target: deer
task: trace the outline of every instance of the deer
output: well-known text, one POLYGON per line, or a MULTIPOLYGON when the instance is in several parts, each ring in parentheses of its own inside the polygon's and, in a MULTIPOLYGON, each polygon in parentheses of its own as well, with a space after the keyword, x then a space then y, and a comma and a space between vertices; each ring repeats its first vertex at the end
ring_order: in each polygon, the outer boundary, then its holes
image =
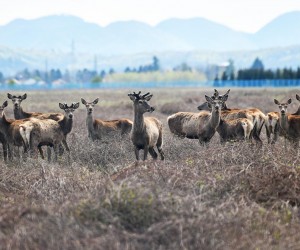
POLYGON ((213 99, 209 96, 205 95, 206 100, 211 107, 211 111, 200 111, 199 113, 183 112, 179 112, 172 115, 167 118, 168 123, 170 131, 174 134, 184 138, 185 137, 189 139, 198 139, 201 146, 202 145, 206 145, 211 139, 214 135, 220 123, 221 112, 221 108, 224 104, 228 97, 228 95, 224 95, 221 99, 213 99))
MULTIPOLYGON (((260 136, 261 131, 265 121, 265 116, 263 112, 256 108, 242 109, 229 109, 224 101, 224 105, 222 107, 222 113, 221 118, 224 122, 225 121, 242 118, 246 118, 250 120, 253 124, 254 126, 251 135, 256 142, 261 145, 263 143, 262 142, 259 136, 260 136)), ((213 99, 220 99, 224 96, 229 94, 230 90, 230 88, 223 96, 218 94, 218 92, 215 88, 214 93, 211 97, 213 99)), ((198 106, 198 110, 210 110, 210 106, 207 102, 198 106)))
MULTIPOLYGON (((75 103, 74 101, 69 107, 66 103, 59 103, 59 108, 63 110, 65 114, 64 113, 63 118, 62 118, 56 114, 44 114, 37 116, 33 117, 41 120, 46 120, 48 119, 56 121, 59 125, 64 135, 62 142, 67 152, 68 156, 68 160, 70 160, 70 151, 69 147, 67 143, 67 136, 71 131, 73 126, 73 122, 74 112, 79 106, 79 102, 75 103)), ((51 152, 48 146, 48 161, 50 161, 51 157, 51 152)), ((42 145, 39 145, 39 151, 41 146, 42 145)))
POLYGON ((134 115, 133 126, 131 132, 131 140, 134 146, 134 150, 137 162, 139 159, 139 151, 143 149, 144 150, 143 161, 147 160, 148 151, 154 160, 157 160, 158 155, 154 148, 156 147, 159 153, 162 161, 165 157, 162 147, 163 141, 163 135, 162 131, 163 127, 162 123, 157 118, 153 117, 144 117, 144 113, 148 112, 152 113, 155 109, 154 107, 150 106, 148 102, 154 96, 148 92, 142 96, 140 90, 139 93, 129 93, 128 95, 130 99, 133 103, 134 115))
MULTIPOLYGON (((7 95, 9 99, 11 99, 13 103, 14 109, 14 115, 15 119, 35 118, 43 120, 44 119, 51 119, 55 121, 59 122, 60 125, 65 134, 66 137, 68 135, 67 134, 71 132, 73 123, 73 112, 79 107, 79 103, 73 103, 70 107, 66 104, 63 104, 59 103, 59 107, 66 112, 64 113, 66 114, 58 113, 50 113, 30 112, 26 112, 22 109, 21 105, 22 101, 26 99, 27 98, 27 94, 21 95, 20 96, 12 95, 9 93, 7 95)), ((40 144, 38 148, 42 159, 44 159, 44 155, 40 144)), ((66 140, 62 141, 62 142, 65 147, 68 152, 69 148, 67 143, 66 140)), ((50 160, 51 156, 51 151, 49 147, 48 148, 48 160, 50 160)))
POLYGON ((220 142, 223 144, 228 141, 244 140, 251 141, 251 134, 254 127, 253 122, 250 120, 246 118, 237 118, 239 119, 225 120, 221 119, 217 131, 219 133, 220 137, 220 142))
POLYGON ((19 147, 17 148, 23 147, 25 153, 28 149, 27 145, 24 140, 20 131, 21 127, 25 122, 29 121, 29 119, 19 120, 7 119, 5 113, 5 109, 8 105, 8 101, 4 101, 2 105, 0 107, 0 131, 2 142, 4 154, 4 160, 7 161, 7 156, 11 161, 12 159, 12 153, 14 146, 19 147))
MULTIPOLYGON (((284 132, 279 124, 279 119, 280 115, 279 112, 268 112, 266 116, 266 122, 265 120, 267 139, 268 137, 268 143, 274 144, 278 140, 278 136, 284 136, 284 132), (273 138, 271 138, 271 137, 273 133, 273 138)), ((300 115, 300 104, 296 112, 291 115, 300 115)), ((297 93, 296 95, 296 99, 300 102, 300 97, 297 93)))
POLYGON ((131 120, 123 118, 124 119, 108 120, 94 119, 93 116, 94 106, 98 103, 99 99, 100 98, 96 98, 93 102, 87 102, 85 99, 81 98, 81 101, 83 105, 85 105, 87 111, 86 124, 88 132, 88 137, 93 141, 97 140, 101 140, 106 137, 106 138, 110 137, 114 135, 119 135, 123 136, 130 133, 133 123, 131 120))
MULTIPOLYGON (((59 145, 65 141, 66 141, 66 137, 60 125, 57 121, 50 119, 43 119, 43 120, 35 118, 31 118, 24 122, 23 122, 20 128, 21 135, 25 143, 26 147, 30 149, 32 155, 38 148, 38 147, 46 145, 54 148, 55 158, 55 163, 58 158, 58 153, 59 145)), ((67 150, 67 151, 69 155, 69 150, 67 150)), ((70 158, 68 154, 68 159, 70 158)))
POLYGON ((294 146, 298 146, 300 135, 300 116, 298 115, 293 115, 295 114, 288 115, 287 112, 288 105, 291 104, 292 100, 288 98, 288 101, 284 103, 280 103, 278 100, 274 99, 274 103, 279 106, 279 115, 280 113, 279 120, 279 124, 283 131, 286 139, 290 141, 294 146))

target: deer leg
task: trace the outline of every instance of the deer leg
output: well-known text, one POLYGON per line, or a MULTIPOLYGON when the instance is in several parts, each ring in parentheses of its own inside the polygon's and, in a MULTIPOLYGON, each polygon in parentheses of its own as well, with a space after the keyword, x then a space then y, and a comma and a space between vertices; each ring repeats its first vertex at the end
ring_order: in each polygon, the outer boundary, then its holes
POLYGON ((8 158, 11 162, 13 158, 13 145, 11 144, 7 144, 8 150, 8 158))
POLYGON ((144 155, 143 159, 144 161, 147 160, 147 156, 149 151, 149 146, 147 145, 148 146, 144 146, 144 155))
POLYGON ((164 160, 164 153, 162 149, 162 142, 163 144, 162 137, 162 132, 160 131, 159 137, 157 141, 156 146, 161 157, 161 160, 164 160))
POLYGON ((51 162, 51 146, 47 146, 47 156, 48 162, 51 162))
POLYGON ((7 145, 4 141, 2 144, 3 149, 3 153, 4 161, 7 162, 7 145))
POLYGON ((67 141, 64 139, 62 142, 64 146, 66 149, 68 156, 68 163, 70 163, 70 150, 68 146, 67 141))
POLYGON ((149 152, 153 159, 156 160, 158 156, 153 147, 150 147, 149 150, 149 152))
POLYGON ((42 147, 40 146, 38 146, 38 148, 41 158, 44 159, 45 157, 44 158, 44 153, 42 147))
POLYGON ((135 149, 135 153, 136 159, 138 162, 139 158, 139 150, 136 146, 135 149))
POLYGON ((53 149, 54 147, 54 162, 57 162, 58 158, 59 150, 59 144, 54 144, 53 149))
POLYGON ((268 125, 265 125, 267 138, 268 142, 269 145, 271 142, 271 133, 268 127, 266 126, 268 125))

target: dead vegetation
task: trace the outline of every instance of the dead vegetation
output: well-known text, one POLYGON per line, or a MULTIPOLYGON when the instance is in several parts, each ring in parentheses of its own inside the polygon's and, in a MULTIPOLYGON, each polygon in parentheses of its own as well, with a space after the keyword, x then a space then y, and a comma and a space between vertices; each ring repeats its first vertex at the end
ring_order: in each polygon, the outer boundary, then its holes
MULTIPOLYGON (((208 148, 200 146, 198 140, 180 139, 172 135, 168 129, 166 119, 168 115, 159 112, 163 98, 169 103, 174 102, 180 95, 188 109, 183 111, 197 111, 197 104, 192 99, 204 102, 204 94, 210 94, 213 90, 152 90, 154 97, 152 103, 157 109, 152 114, 164 123, 164 142, 165 162, 149 160, 136 165, 132 142, 129 137, 120 142, 120 137, 104 141, 92 141, 87 138, 87 131, 85 123, 86 113, 84 106, 79 107, 75 114, 73 128, 68 138, 71 154, 71 164, 67 164, 67 158, 64 154, 56 163, 49 163, 45 160, 28 158, 26 163, 15 161, 11 164, 4 164, 1 154, 0 181, 0 249, 299 249, 300 211, 300 168, 299 151, 284 147, 284 141, 281 136, 274 145, 268 144, 264 130, 262 135, 263 145, 259 148, 246 142, 228 143, 224 146, 220 144, 218 133, 213 137, 208 148)), ((90 99, 100 96, 103 100, 103 107, 99 112, 103 118, 109 120, 118 117, 133 118, 133 109, 127 106, 129 90, 109 91, 97 90, 81 92, 53 92, 41 93, 29 92, 26 110, 40 112, 54 112, 60 109, 53 104, 60 102, 77 102, 82 95, 90 99), (49 102, 41 111, 39 108, 39 99, 49 102), (113 92, 116 103, 110 103, 113 92)), ((281 100, 295 97, 295 90, 249 90, 232 90, 227 104, 233 107, 240 107, 239 102, 246 95, 246 105, 259 108, 266 113, 278 109, 273 103, 274 98, 281 100)), ((8 116, 12 118, 12 107, 8 106, 8 116)), ((2 93, 2 101, 4 101, 6 93, 2 93)), ((296 110, 297 106, 292 106, 291 111, 296 110)))

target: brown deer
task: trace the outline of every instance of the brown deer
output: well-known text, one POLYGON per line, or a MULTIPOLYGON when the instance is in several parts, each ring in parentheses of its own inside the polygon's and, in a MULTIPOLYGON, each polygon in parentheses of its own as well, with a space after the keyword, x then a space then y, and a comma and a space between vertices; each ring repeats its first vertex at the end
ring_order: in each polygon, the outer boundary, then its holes
POLYGON ((168 117, 168 124, 171 132, 178 136, 185 137, 191 139, 198 139, 201 145, 207 144, 211 139, 215 133, 220 123, 221 109, 228 97, 228 95, 224 95, 221 99, 212 99, 211 97, 204 95, 207 101, 211 108, 211 112, 209 111, 200 111, 199 113, 183 112, 179 112, 172 115, 168 117))
MULTIPOLYGON (((9 92, 7 95, 9 99, 11 99, 13 103, 14 109, 14 113, 15 119, 35 118, 40 119, 51 119, 58 122, 63 130, 66 138, 67 134, 71 132, 73 123, 73 112, 79 107, 79 103, 73 103, 70 107, 66 104, 63 104, 59 103, 59 107, 66 112, 64 113, 66 114, 58 113, 50 113, 30 112, 26 112, 22 109, 21 105, 22 101, 26 99, 27 98, 27 94, 25 92, 25 94, 21 96, 11 95, 9 92)), ((44 159, 44 155, 40 144, 38 148, 42 158, 44 159)), ((68 152, 69 148, 65 139, 62 142, 65 147, 68 152)), ((48 148, 48 160, 50 160, 51 156, 51 151, 49 147, 48 148)), ((60 148, 61 150, 61 145, 60 148)))
MULTIPOLYGON (((59 107, 64 111, 64 115, 62 117, 59 115, 54 113, 44 114, 37 116, 34 117, 34 118, 42 120, 48 119, 56 121, 59 124, 62 131, 64 135, 62 142, 67 152, 68 156, 68 160, 70 160, 70 151, 69 147, 67 143, 67 136, 71 131, 73 126, 73 122, 74 112, 79 106, 79 102, 75 103, 74 101, 69 107, 66 103, 59 103, 59 107)), ((48 161, 50 161, 51 157, 51 149, 50 151, 48 146, 48 161)), ((42 146, 40 144, 39 146, 39 151, 41 151, 40 147, 42 146)))
POLYGON ((136 160, 139 161, 139 150, 144 149, 144 155, 143 160, 147 160, 148 151, 153 159, 157 159, 157 154, 154 148, 156 146, 161 157, 161 160, 164 160, 164 153, 162 147, 163 142, 162 131, 162 124, 159 120, 154 117, 144 117, 144 113, 148 112, 152 113, 155 109, 149 105, 148 101, 154 96, 148 92, 142 96, 140 90, 139 93, 135 93, 135 92, 128 94, 129 98, 133 101, 134 113, 134 118, 133 125, 131 133, 131 139, 135 148, 135 152, 136 160))
POLYGON ((87 102, 85 99, 81 98, 81 102, 86 106, 87 112, 86 124, 88 132, 88 137, 92 139, 93 141, 96 140, 101 140, 105 137, 112 137, 110 136, 121 134, 119 135, 129 134, 131 130, 133 123, 133 122, 128 119, 109 120, 107 121, 93 118, 93 114, 94 106, 98 103, 99 99, 100 98, 98 98, 91 102, 87 102))
POLYGON ((225 143, 227 141, 246 140, 250 141, 251 139, 251 134, 254 126, 252 121, 246 118, 237 118, 239 119, 225 120, 221 119, 217 131, 219 134, 221 143, 225 143))
MULTIPOLYGON (((268 137, 268 143, 272 143, 273 145, 277 141, 279 136, 285 137, 284 136, 284 132, 279 124, 279 119, 280 115, 279 112, 268 112, 266 116, 266 122, 265 120, 267 139, 268 137), (272 136, 273 133, 273 138, 271 138, 272 136)), ((300 104, 296 112, 291 115, 300 115, 300 104)), ((300 102, 300 97, 297 93, 296 95, 296 99, 300 102)), ((291 114, 286 114, 289 115, 291 114)))
MULTIPOLYGON (((21 134, 26 146, 30 148, 32 154, 34 154, 38 147, 46 145, 46 146, 50 146, 54 148, 55 156, 55 161, 57 161, 58 152, 59 146, 62 142, 66 140, 64 133, 59 123, 51 119, 43 119, 43 120, 35 118, 31 118, 27 121, 22 123, 20 127, 21 134)), ((67 151, 69 155, 69 150, 67 150, 67 151)), ((68 159, 70 158, 68 154, 68 159)))
POLYGON ((274 103, 278 106, 280 111, 279 114, 280 114, 279 121, 280 126, 285 134, 285 138, 294 144, 298 146, 298 144, 300 136, 300 116, 298 115, 288 115, 287 112, 288 105, 291 104, 292 100, 290 99, 285 103, 280 103, 278 100, 274 99, 274 103))
MULTIPOLYGON (((4 159, 7 160, 7 154, 10 160, 12 159, 13 151, 14 147, 22 147, 24 148, 24 152, 27 152, 28 148, 20 132, 21 125, 22 126, 25 122, 29 121, 29 119, 19 120, 7 119, 5 113, 5 109, 8 105, 8 101, 5 101, 0 108, 0 134, 3 135, 3 142, 2 142, 4 154, 4 159)), ((19 149, 17 152, 19 153, 19 149)))
MULTIPOLYGON (((246 118, 250 120, 253 124, 254 126, 251 135, 256 142, 260 144, 262 144, 262 142, 259 136, 260 136, 261 131, 265 121, 265 116, 263 112, 256 108, 242 109, 229 109, 226 104, 225 102, 222 108, 222 112, 221 119, 225 121, 226 120, 231 120, 241 118, 246 118)), ((215 91, 211 98, 214 99, 220 99, 224 96, 228 95, 230 91, 230 88, 223 96, 218 94, 218 92, 215 88, 215 91)), ((210 106, 207 102, 198 106, 198 110, 210 110, 210 106)))

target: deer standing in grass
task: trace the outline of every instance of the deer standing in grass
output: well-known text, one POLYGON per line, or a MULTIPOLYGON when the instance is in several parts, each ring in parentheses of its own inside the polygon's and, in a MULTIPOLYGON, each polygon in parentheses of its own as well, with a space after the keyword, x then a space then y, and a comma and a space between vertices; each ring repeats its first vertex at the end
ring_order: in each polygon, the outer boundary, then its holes
POLYGON ((93 141, 96 140, 101 140, 106 137, 107 138, 116 135, 120 135, 129 134, 131 130, 133 122, 128 119, 109 120, 107 121, 93 118, 93 114, 94 106, 98 103, 99 99, 99 98, 96 99, 92 102, 87 102, 85 99, 81 98, 81 102, 86 106, 87 112, 86 124, 88 131, 88 137, 92 139, 93 141))
MULTIPOLYGON (((27 98, 27 94, 25 92, 25 94, 21 96, 11 95, 9 92, 7 95, 9 99, 11 99, 13 103, 14 109, 14 113, 15 119, 35 118, 41 120, 46 119, 50 119, 56 121, 60 124, 61 128, 64 132, 65 138, 62 142, 62 143, 65 147, 65 148, 68 152, 68 157, 69 155, 69 148, 66 139, 67 134, 71 132, 73 124, 73 112, 79 107, 79 103, 72 103, 70 107, 66 104, 59 103, 59 107, 63 110, 64 110, 65 114, 59 113, 51 113, 29 112, 25 112, 22 107, 21 105, 22 101, 26 99, 27 98)), ((41 156, 44 160, 44 155, 41 146, 43 145, 39 145, 38 148, 41 156)), ((50 162, 51 155, 51 151, 49 147, 48 148, 48 159, 50 162)))
POLYGON ((147 160, 148 151, 153 159, 157 159, 158 156, 154 148, 157 147, 159 153, 161 157, 161 160, 164 160, 164 153, 162 147, 163 142, 162 131, 162 124, 159 120, 154 117, 144 117, 144 113, 148 112, 152 113, 155 109, 149 105, 148 101, 154 96, 148 92, 142 96, 140 91, 139 93, 135 93, 135 92, 128 94, 129 98, 133 101, 134 113, 134 118, 133 125, 131 133, 131 139, 135 148, 135 152, 136 160, 139 161, 139 150, 143 149, 144 153, 143 160, 147 160))
MULTIPOLYGON (((268 112, 266 116, 266 123, 265 121, 266 127, 266 132, 268 140, 268 144, 269 143, 275 144, 278 139, 278 136, 284 136, 285 133, 279 124, 279 119, 280 115, 279 112, 268 112), (273 138, 271 138, 272 136, 273 133, 273 138)), ((300 104, 296 112, 291 115, 300 115, 300 104)), ((300 97, 297 93, 296 95, 296 99, 300 102, 300 97)), ((286 114, 289 115, 291 114, 286 114)))
MULTIPOLYGON (((259 136, 260 136, 261 131, 265 121, 265 116, 263 112, 256 108, 240 109, 229 109, 224 101, 224 105, 222 107, 222 112, 221 119, 224 121, 228 121, 241 118, 246 118, 253 123, 253 128, 250 136, 253 137, 254 140, 261 145, 263 143, 262 142, 259 136)), ((211 98, 214 99, 222 99, 222 97, 228 95, 230 91, 230 88, 223 96, 218 94, 218 92, 215 88, 215 91, 211 98)), ((210 110, 210 108, 207 102, 198 106, 198 110, 210 110)), ((249 128, 252 127, 250 123, 249 128)))
MULTIPOLYGON (((5 162, 7 159, 7 155, 10 160, 11 160, 14 147, 22 147, 24 148, 24 152, 27 152, 28 148, 22 136, 20 131, 21 127, 24 123, 28 121, 28 119, 23 120, 19 120, 7 119, 4 110, 8 105, 8 101, 5 101, 0 108, 0 134, 3 135, 2 140, 3 138, 2 146, 3 144, 4 158, 5 162)), ((18 152, 19 154, 19 149, 18 152)))
POLYGON ((285 103, 280 103, 278 100, 274 99, 274 103, 279 106, 280 113, 279 111, 280 116, 279 121, 280 126, 284 132, 285 136, 285 138, 291 142, 293 145, 298 147, 300 136, 300 116, 298 115, 288 115, 287 112, 288 105, 291 104, 292 100, 290 99, 285 103))
POLYGON ((221 99, 215 99, 215 100, 208 96, 204 96, 211 107, 211 111, 200 111, 199 113, 183 112, 179 112, 172 115, 168 117, 168 124, 171 132, 178 136, 185 137, 191 139, 198 139, 201 145, 206 145, 211 139, 215 133, 220 123, 221 108, 228 97, 228 95, 224 95, 221 99))

